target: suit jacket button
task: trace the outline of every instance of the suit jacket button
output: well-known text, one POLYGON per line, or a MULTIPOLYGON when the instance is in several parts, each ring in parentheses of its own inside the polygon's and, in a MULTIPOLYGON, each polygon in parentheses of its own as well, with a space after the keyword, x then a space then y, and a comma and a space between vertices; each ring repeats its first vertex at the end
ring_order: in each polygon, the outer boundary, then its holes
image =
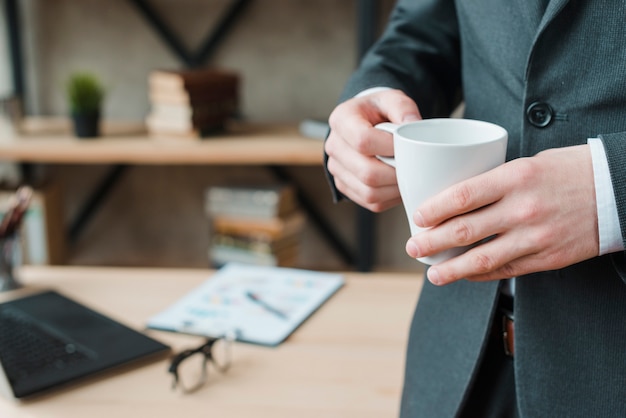
POLYGON ((526 113, 527 119, 529 123, 536 127, 542 128, 547 126, 552 122, 554 113, 552 108, 546 103, 540 102, 535 102, 527 107, 526 113))

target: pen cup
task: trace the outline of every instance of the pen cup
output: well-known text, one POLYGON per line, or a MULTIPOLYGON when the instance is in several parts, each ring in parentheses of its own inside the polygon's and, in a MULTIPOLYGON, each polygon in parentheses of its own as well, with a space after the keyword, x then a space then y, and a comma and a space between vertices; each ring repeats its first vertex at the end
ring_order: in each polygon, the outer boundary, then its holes
POLYGON ((17 234, 12 234, 8 236, 0 238, 0 292, 16 289, 22 286, 21 285, 15 275, 16 268, 21 264, 21 251, 19 235, 17 234))

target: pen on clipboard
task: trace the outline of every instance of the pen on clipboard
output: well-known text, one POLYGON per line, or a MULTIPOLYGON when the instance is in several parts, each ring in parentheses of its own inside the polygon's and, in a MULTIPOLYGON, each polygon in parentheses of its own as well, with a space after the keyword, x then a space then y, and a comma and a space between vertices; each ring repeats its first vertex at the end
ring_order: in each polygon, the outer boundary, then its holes
POLYGON ((288 316, 282 311, 272 306, 259 297, 258 295, 248 290, 245 294, 248 299, 260 306, 267 311, 283 319, 288 319, 288 316))

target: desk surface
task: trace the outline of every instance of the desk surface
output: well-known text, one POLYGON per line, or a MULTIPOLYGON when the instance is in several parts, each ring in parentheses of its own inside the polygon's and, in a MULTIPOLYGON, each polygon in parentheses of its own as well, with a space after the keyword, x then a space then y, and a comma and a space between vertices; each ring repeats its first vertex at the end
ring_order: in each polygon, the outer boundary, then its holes
POLYGON ((33 163, 104 164, 175 164, 266 165, 270 164, 309 165, 318 165, 322 164, 323 148, 323 141, 300 136, 296 125, 268 125, 232 124, 225 133, 201 139, 171 138, 152 138, 146 135, 142 126, 135 124, 119 124, 103 128, 104 133, 102 137, 91 139, 78 139, 68 133, 67 123, 60 121, 42 122, 30 121, 26 133, 13 138, 3 138, 0 142, 0 159, 33 163))
MULTIPOLYGON (((166 359, 128 370, 117 372, 22 403, 0 399, 1 417, 151 417, 208 417, 339 418, 396 417, 398 413, 408 327, 423 281, 417 274, 369 273, 346 273, 347 284, 280 346, 273 348, 235 343, 232 368, 225 374, 212 374, 207 385, 194 394, 184 395, 171 391, 166 359)), ((28 286, 51 287, 135 328, 142 329, 147 319, 185 294, 210 276, 211 270, 73 267, 29 267, 22 270, 23 282, 28 286)), ((149 330, 149 334, 179 350, 199 343, 201 338, 149 330)))

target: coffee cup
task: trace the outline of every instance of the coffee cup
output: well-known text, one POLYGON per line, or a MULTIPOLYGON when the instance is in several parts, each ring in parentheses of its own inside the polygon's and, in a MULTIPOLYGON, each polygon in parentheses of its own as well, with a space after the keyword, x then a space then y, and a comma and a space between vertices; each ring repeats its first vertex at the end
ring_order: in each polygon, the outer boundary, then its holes
MULTIPOLYGON (((495 124, 479 120, 448 118, 433 118, 403 124, 383 123, 376 125, 377 128, 393 134, 394 150, 395 157, 377 156, 381 161, 395 168, 399 189, 410 227, 411 235, 415 235, 424 230, 413 223, 413 213, 427 199, 455 184, 492 169, 505 163, 508 134, 504 128, 495 124)), ((439 263, 461 254, 469 249, 471 246, 452 248, 430 256, 418 258, 420 262, 431 265, 439 263)))

